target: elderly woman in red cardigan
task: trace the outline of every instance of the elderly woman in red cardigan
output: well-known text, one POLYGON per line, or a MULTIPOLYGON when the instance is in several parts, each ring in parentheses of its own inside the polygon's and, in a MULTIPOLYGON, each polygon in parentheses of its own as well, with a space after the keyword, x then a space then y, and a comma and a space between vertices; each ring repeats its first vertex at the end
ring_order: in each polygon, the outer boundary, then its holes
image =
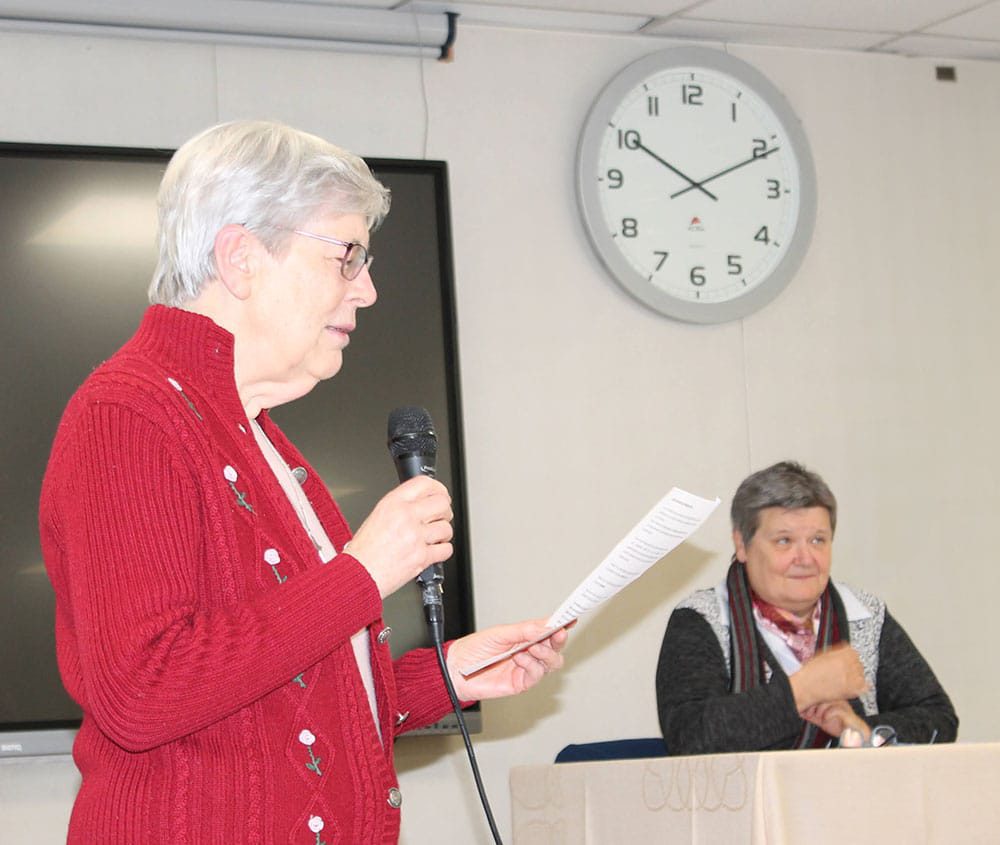
MULTIPOLYGON (((391 843, 397 841, 401 798, 393 765, 395 735, 436 721, 451 705, 432 649, 390 659, 381 601, 427 567, 452 556, 451 497, 440 482, 421 475, 388 492, 353 536, 324 484, 269 417, 269 409, 302 396, 339 371, 359 310, 375 303, 368 234, 388 211, 388 193, 359 158, 311 135, 269 122, 236 122, 211 128, 181 147, 166 170, 159 194, 159 261, 150 290, 152 303, 133 338, 92 374, 69 403, 56 436, 43 486, 40 521, 46 566, 55 589, 58 658, 63 681, 84 712, 73 755, 84 779, 71 818, 69 842, 106 845, 226 843, 391 843), (307 468, 301 484, 288 467, 307 468)), ((540 622, 492 628, 449 643, 445 661, 457 694, 464 701, 518 693, 561 664, 562 631, 468 680, 457 670, 543 633, 540 622)))

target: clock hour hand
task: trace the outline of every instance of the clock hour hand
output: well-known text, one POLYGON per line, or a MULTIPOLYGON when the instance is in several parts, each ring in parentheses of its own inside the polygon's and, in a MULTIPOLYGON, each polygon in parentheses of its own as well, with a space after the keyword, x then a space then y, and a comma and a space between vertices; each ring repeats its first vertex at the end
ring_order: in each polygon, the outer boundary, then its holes
POLYGON ((704 191, 703 185, 742 167, 755 161, 763 159, 780 149, 776 146, 759 154, 754 155, 749 158, 734 165, 724 169, 698 182, 688 181, 692 183, 687 187, 670 195, 672 199, 682 195, 696 188, 704 191))
POLYGON ((672 195, 672 198, 695 188, 699 189, 703 193, 713 200, 717 201, 717 197, 692 179, 680 171, 640 142, 635 145, 635 149, 640 149, 660 163, 689 183, 689 187, 679 192, 672 195))

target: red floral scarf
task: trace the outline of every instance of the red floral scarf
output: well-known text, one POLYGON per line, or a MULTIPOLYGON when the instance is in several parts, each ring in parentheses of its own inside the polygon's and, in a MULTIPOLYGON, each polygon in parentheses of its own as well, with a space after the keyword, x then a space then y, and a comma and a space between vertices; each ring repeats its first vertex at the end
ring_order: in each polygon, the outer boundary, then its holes
POLYGON ((813 610, 806 618, 801 620, 763 599, 751 587, 751 598, 758 629, 766 630, 780 637, 787 645, 800 663, 804 663, 814 655, 821 612, 822 601, 818 601, 813 610))

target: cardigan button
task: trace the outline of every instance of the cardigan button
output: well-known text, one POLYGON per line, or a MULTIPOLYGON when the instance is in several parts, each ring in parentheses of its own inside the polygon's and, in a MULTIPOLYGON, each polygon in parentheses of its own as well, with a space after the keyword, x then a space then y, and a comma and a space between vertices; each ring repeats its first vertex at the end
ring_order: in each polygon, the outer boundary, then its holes
POLYGON ((402 801, 401 791, 396 786, 389 789, 387 801, 390 806, 394 809, 400 808, 402 801))
POLYGON ((301 485, 305 483, 308 477, 307 470, 303 467, 299 466, 291 470, 291 472, 296 481, 301 485))
POLYGON ((385 645, 390 638, 392 631, 391 627, 387 626, 378 633, 377 638, 377 642, 381 645, 385 645))

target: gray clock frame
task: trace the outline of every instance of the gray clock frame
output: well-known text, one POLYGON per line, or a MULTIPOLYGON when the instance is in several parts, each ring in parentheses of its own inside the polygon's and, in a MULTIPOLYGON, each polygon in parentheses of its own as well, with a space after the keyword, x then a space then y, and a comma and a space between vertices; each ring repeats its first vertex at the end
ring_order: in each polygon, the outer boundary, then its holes
POLYGON ((687 322, 707 324, 721 323, 742 318, 770 303, 785 288, 800 266, 810 243, 815 223, 817 196, 815 169, 809 143, 798 117, 782 93, 756 68, 724 52, 701 47, 680 47, 658 51, 637 60, 620 71, 599 94, 586 118, 577 149, 577 197, 588 236, 603 264, 617 282, 635 298, 660 314, 687 322), (743 295, 721 302, 699 302, 679 298, 654 285, 633 267, 618 248, 604 219, 597 176, 601 144, 617 107, 628 93, 653 74, 673 68, 704 69, 724 73, 752 91, 771 108, 781 123, 798 160, 800 205, 797 225, 783 257, 767 276, 743 295))

